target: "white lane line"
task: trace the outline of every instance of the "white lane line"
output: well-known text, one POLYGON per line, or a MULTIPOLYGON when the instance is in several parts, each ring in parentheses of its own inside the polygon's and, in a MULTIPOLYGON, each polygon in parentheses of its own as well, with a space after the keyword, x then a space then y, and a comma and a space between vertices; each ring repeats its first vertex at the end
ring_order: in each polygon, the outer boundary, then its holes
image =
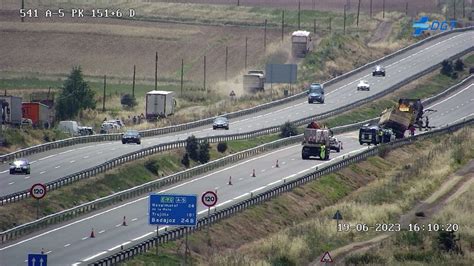
POLYGON ((42 171, 38 174, 44 174, 45 172, 46 171, 42 171))
POLYGON ((71 152, 75 150, 76 149, 70 149, 72 150, 63 151, 65 152, 61 152, 58 154, 63 154, 71 152))
POLYGON ((131 220, 133 222, 139 219, 137 218, 135 218, 131 220))
POLYGON ((11 185, 15 183, 16 182, 12 182, 8 183, 8 185, 11 185))
POLYGON ((150 232, 146 234, 136 238, 132 239, 132 241, 136 241, 146 237, 150 235, 154 234, 154 232, 150 232))
POLYGON ((107 251, 103 251, 103 252, 98 253, 90 257, 84 259, 81 261, 88 261, 100 256, 106 253, 107 253, 107 251))
POLYGON ((101 234, 105 232, 105 230, 102 230, 97 233, 100 234, 101 234))
MULTIPOLYGON (((307 172, 309 169, 306 169, 298 172, 297 175, 304 173, 304 172, 307 172)), ((311 168, 310 168, 311 169, 311 168)))
POLYGON ((96 153, 98 154, 102 154, 104 152, 100 151, 98 152, 96 153))
POLYGON ((40 161, 50 158, 57 156, 57 154, 53 154, 55 155, 52 155, 38 159, 38 161, 40 161))
POLYGON ((263 187, 260 187, 251 191, 253 194, 255 192, 263 189, 267 187, 265 186, 261 186, 263 187))
POLYGON ((280 182, 281 182, 281 180, 277 180, 277 181, 272 182, 268 184, 267 185, 267 186, 271 186, 280 182))
POLYGON ((88 154, 87 156, 82 157, 85 159, 89 158, 88 154))
POLYGON ((64 245, 64 247, 67 247, 71 245, 72 244, 68 244, 64 245))
POLYGON ((81 262, 76 262, 78 263, 71 264, 71 266, 76 266, 81 264, 81 262))
POLYGON ((71 160, 70 163, 74 163, 75 161, 76 160, 71 160))
POLYGON ((55 169, 57 169, 61 167, 62 166, 56 166, 55 169))
POLYGON ((224 202, 217 205, 215 206, 217 207, 222 206, 232 201, 233 200, 228 200, 224 202))
POLYGON ((35 161, 31 161, 30 164, 33 164, 37 162, 36 159, 35 161))
POLYGON ((124 246, 131 243, 131 241, 128 241, 121 244, 122 245, 124 246))
POLYGON ((436 103, 426 108, 428 109, 438 105, 453 98, 454 97, 455 97, 459 94, 465 91, 466 90, 470 89, 474 84, 472 84, 463 89, 451 96, 442 100, 442 101, 436 103))
POLYGON ((122 226, 122 224, 118 224, 114 227, 118 227, 122 226))
POLYGON ((119 248, 122 246, 120 245, 118 245, 113 247, 107 250, 109 251, 109 252, 119 248))
POLYGON ((29 179, 31 177, 29 176, 25 176, 25 179, 29 179))
POLYGON ((52 252, 52 250, 46 252, 43 254, 47 254, 46 255, 52 252))
POLYGON ((6 170, 1 172, 0 173, 5 173, 9 171, 10 170, 6 170))
POLYGON ((261 172, 265 172, 266 170, 267 169, 262 169, 261 172))
POLYGON ((83 237, 82 240, 85 240, 89 238, 90 237, 83 237))
POLYGON ((251 193, 247 193, 243 194, 232 199, 235 200, 236 200, 249 195, 251 193))
POLYGON ((243 178, 239 178, 239 182, 241 180, 243 180, 243 178))

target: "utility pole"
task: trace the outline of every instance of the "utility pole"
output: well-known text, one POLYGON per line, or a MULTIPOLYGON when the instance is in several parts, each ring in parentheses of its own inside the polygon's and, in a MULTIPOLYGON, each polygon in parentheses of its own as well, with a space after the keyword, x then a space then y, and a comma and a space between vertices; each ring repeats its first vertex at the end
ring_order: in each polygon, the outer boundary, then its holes
POLYGON ((370 18, 372 18, 372 1, 374 0, 370 0, 370 13, 369 11, 370 15, 370 18))
POLYGON ((206 57, 204 54, 204 63, 203 61, 204 65, 204 70, 203 68, 204 72, 202 73, 204 73, 203 82, 204 91, 207 92, 206 85, 206 57))
POLYGON ((265 19, 264 24, 264 51, 266 51, 266 37, 267 23, 267 19, 265 19))
POLYGON ((344 19, 343 32, 345 35, 346 29, 346 5, 344 5, 344 19))
POLYGON ((332 17, 329 17, 329 30, 330 34, 332 30, 332 24, 331 26, 332 22, 332 17))
POLYGON ((246 35, 245 42, 245 70, 247 70, 247 65, 248 49, 248 38, 246 35))
POLYGON ((454 19, 456 19, 456 0, 453 0, 453 7, 454 19))
POLYGON ((132 90, 132 97, 136 97, 134 96, 135 88, 135 81, 136 71, 136 67, 134 64, 133 73, 132 90))
POLYGON ((104 79, 103 94, 103 106, 102 111, 105 112, 105 108, 106 92, 106 75, 104 75, 104 79))
POLYGON ((284 9, 282 12, 281 30, 281 40, 283 43, 284 37, 284 9))
POLYGON ((181 78, 180 83, 181 87, 180 85, 181 89, 181 97, 183 94, 183 83, 184 79, 183 81, 184 73, 184 59, 182 59, 181 70, 181 78))
POLYGON ((300 21, 301 23, 300 18, 301 20, 300 14, 301 10, 300 9, 301 2, 299 0, 298 2, 298 30, 300 30, 300 21))
POLYGON ((383 8, 382 6, 383 12, 383 18, 385 18, 385 0, 383 0, 383 8))
POLYGON ((408 2, 407 0, 405 7, 405 14, 407 17, 408 13, 408 2))
POLYGON ((361 0, 359 0, 358 3, 357 18, 357 28, 359 25, 359 18, 360 12, 361 0))
POLYGON ((315 35, 316 31, 316 19, 313 19, 313 32, 315 35))
POLYGON ((228 66, 228 46, 226 46, 225 53, 225 79, 227 82, 228 66))
POLYGON ((463 18, 465 18, 465 0, 463 0, 462 4, 463 14, 463 18))
POLYGON ((158 58, 158 54, 156 51, 155 58, 155 90, 157 90, 157 66, 158 58))

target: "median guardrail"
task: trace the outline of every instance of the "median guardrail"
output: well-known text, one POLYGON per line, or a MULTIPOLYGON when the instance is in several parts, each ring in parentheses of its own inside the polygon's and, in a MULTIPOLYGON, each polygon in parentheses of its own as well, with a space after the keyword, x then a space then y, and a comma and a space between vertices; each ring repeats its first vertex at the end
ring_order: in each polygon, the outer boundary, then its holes
POLYGON ((132 259, 136 256, 146 252, 154 247, 158 244, 162 244, 179 239, 190 233, 203 229, 210 225, 219 221, 225 219, 250 207, 260 204, 307 183, 316 180, 322 176, 339 170, 346 167, 351 164, 359 162, 377 154, 384 150, 389 150, 412 143, 418 140, 423 140, 435 136, 452 132, 463 127, 474 124, 474 118, 472 118, 443 128, 435 130, 422 134, 380 145, 363 151, 353 156, 349 156, 342 160, 305 175, 294 180, 275 187, 256 195, 251 193, 250 198, 218 211, 214 208, 215 212, 208 217, 201 217, 195 227, 181 227, 167 231, 157 236, 152 237, 129 248, 106 257, 90 264, 95 266, 114 265, 121 262, 132 259))
MULTIPOLYGON (((17 158, 53 149, 60 148, 85 143, 107 141, 115 141, 120 140, 121 136, 120 134, 104 134, 102 135, 96 135, 70 138, 38 145, 19 150, 5 155, 0 156, 0 161, 4 163, 11 161, 17 158)), ((450 34, 472 30, 474 29, 474 27, 467 27, 465 28, 455 29, 451 31, 447 31, 431 36, 411 45, 379 59, 364 65, 342 75, 324 82, 324 85, 328 86, 352 75, 354 75, 410 50, 414 49, 430 41, 450 34)), ((141 131, 144 137, 154 136, 176 132, 198 127, 211 124, 215 117, 214 117, 183 124, 160 128, 141 131)), ((229 118, 233 118, 250 114, 267 109, 304 97, 306 94, 303 92, 295 95, 247 109, 225 114, 229 118)))

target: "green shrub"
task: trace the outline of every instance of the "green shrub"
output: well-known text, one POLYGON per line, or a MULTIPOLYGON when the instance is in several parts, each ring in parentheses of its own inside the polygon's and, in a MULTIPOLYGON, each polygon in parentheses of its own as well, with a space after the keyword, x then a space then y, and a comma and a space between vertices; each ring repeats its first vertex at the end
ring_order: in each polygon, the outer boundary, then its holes
POLYGON ((150 159, 146 161, 144 167, 149 171, 155 174, 158 174, 159 168, 159 166, 157 160, 151 159, 150 159))
POLYGON ((463 71, 465 66, 464 61, 463 63, 462 59, 459 59, 455 61, 454 66, 454 70, 459 71, 463 71))
POLYGON ((286 137, 294 136, 298 134, 298 133, 297 129, 295 125, 288 121, 287 120, 280 128, 280 132, 281 130, 280 136, 285 138, 286 137))
POLYGON ((198 141, 194 135, 191 136, 186 139, 186 151, 188 154, 189 158, 195 161, 199 160, 198 159, 198 151, 199 145, 198 141))
POLYGON ((199 162, 203 164, 208 162, 210 159, 210 146, 208 142, 206 141, 204 141, 199 144, 199 154, 198 158, 199 162))
POLYGON ((224 153, 227 149, 228 147, 226 142, 219 142, 217 146, 217 151, 221 152, 219 153, 224 153))
POLYGON ((347 264, 352 265, 374 264, 383 264, 387 261, 384 258, 378 255, 375 255, 371 253, 366 253, 364 254, 355 254, 350 256, 346 258, 345 262, 346 266, 347 264))
POLYGON ((183 157, 181 161, 182 164, 187 168, 189 168, 190 165, 190 161, 188 153, 185 153, 183 156, 183 157))

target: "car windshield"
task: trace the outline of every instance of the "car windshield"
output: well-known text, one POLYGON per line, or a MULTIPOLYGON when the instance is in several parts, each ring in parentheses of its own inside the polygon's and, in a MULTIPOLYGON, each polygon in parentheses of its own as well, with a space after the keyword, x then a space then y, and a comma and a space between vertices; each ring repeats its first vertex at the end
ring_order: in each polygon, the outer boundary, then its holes
POLYGON ((124 134, 127 136, 134 136, 139 135, 138 131, 128 131, 124 134))
POLYGON ((227 119, 223 117, 218 117, 220 118, 216 118, 215 121, 216 122, 223 123, 227 122, 227 119))
POLYGON ((311 85, 309 89, 309 93, 315 93, 322 94, 323 90, 321 86, 319 85, 311 85))
POLYGON ((28 163, 28 161, 24 159, 20 160, 17 160, 12 163, 17 166, 27 165, 28 163))

